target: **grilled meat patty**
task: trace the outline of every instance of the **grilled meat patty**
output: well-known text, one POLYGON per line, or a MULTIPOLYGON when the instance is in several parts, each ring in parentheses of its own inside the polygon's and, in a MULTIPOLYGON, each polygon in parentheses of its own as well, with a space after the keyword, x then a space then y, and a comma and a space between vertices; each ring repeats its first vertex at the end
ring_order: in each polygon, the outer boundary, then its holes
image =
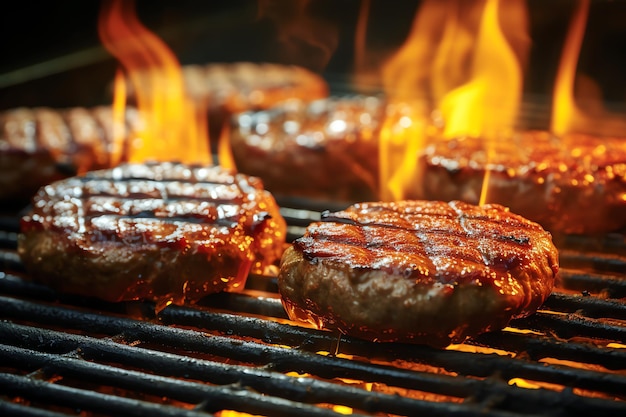
POLYGON ((536 224, 499 205, 476 206, 458 201, 448 203, 416 200, 390 203, 379 202, 356 204, 343 211, 323 214, 322 221, 311 224, 303 237, 296 239, 283 255, 278 280, 283 303, 290 317, 347 334, 376 341, 398 341, 443 346, 460 341, 483 332, 501 329, 513 318, 527 315, 535 311, 550 295, 558 270, 558 256, 550 234, 536 224))
MULTIPOLYGON (((0 199, 19 199, 26 201, 42 186, 78 173, 83 173, 89 170, 106 168, 110 166, 110 148, 113 138, 113 115, 110 107, 101 106, 92 108, 79 107, 63 109, 55 109, 43 107, 10 109, 0 112, 0 199)), ((126 129, 129 136, 138 130, 139 116, 135 109, 126 109, 126 129)))
POLYGON ((352 202, 378 199, 378 134, 385 110, 385 101, 377 97, 351 96, 347 97, 334 97, 310 102, 294 101, 276 106, 267 111, 239 113, 231 119, 231 143, 234 158, 239 171, 262 178, 268 190, 277 195, 315 198, 325 200, 352 202))
POLYGON ((514 212, 539 223, 552 233, 580 234, 594 234, 618 231, 626 228, 626 143, 623 138, 602 138, 585 135, 574 135, 558 138, 546 132, 531 131, 518 134, 510 140, 493 143, 494 149, 490 153, 484 140, 469 137, 435 142, 424 150, 419 161, 423 175, 423 185, 420 190, 409 194, 408 198, 446 201, 457 199, 474 204, 478 203, 485 173, 490 172, 488 187, 487 201, 506 205, 514 212))
POLYGON ((34 280, 47 284, 61 291, 97 297, 111 301, 142 299, 156 300, 159 304, 194 302, 210 292, 242 289, 249 271, 259 272, 278 260, 284 248, 286 225, 271 194, 264 190, 260 179, 230 172, 218 166, 207 167, 170 163, 126 164, 113 169, 90 172, 83 176, 68 178, 41 188, 33 199, 32 211, 22 218, 18 249, 26 269, 34 280))
POLYGON ((183 67, 183 75, 187 89, 192 97, 207 100, 209 105, 223 108, 230 113, 246 111, 256 109, 266 109, 283 101, 292 99, 312 100, 327 97, 329 89, 327 83, 320 75, 302 67, 272 63, 234 62, 236 63, 213 63, 205 65, 190 65, 183 67))
MULTIPOLYGON (((273 63, 261 63, 245 62, 219 63, 200 65, 187 65, 182 67, 182 74, 187 94, 196 102, 207 108, 209 120, 210 137, 213 142, 217 141, 224 126, 232 115, 239 112, 267 109, 284 101, 294 99, 309 101, 327 97, 329 93, 328 84, 321 75, 299 66, 273 63)), ((129 89, 128 93, 131 100, 136 99, 133 83, 128 83, 129 89)))

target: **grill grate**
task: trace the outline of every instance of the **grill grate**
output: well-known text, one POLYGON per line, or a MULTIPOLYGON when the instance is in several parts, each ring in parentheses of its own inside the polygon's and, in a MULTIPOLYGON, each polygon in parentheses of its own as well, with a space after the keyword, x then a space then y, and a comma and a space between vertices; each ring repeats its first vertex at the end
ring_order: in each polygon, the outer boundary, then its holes
MULTIPOLYGON (((620 234, 597 238, 568 237, 557 241, 561 255, 563 288, 553 294, 536 315, 515 321, 506 330, 482 335, 467 343, 444 350, 405 344, 378 344, 300 326, 288 321, 277 294, 275 278, 251 275, 243 293, 210 295, 193 307, 170 306, 156 314, 152 302, 113 303, 56 293, 46 287, 23 280, 24 269, 15 251, 19 218, 12 214, 0 218, 0 412, 4 415, 56 416, 61 415, 228 415, 225 409, 255 415, 282 416, 330 416, 350 412, 354 415, 513 416, 543 415, 560 416, 607 414, 623 415, 626 410, 626 282, 626 241, 620 234)), ((319 218, 321 209, 342 207, 296 200, 280 202, 289 225, 289 240, 299 236, 308 223, 319 218)))

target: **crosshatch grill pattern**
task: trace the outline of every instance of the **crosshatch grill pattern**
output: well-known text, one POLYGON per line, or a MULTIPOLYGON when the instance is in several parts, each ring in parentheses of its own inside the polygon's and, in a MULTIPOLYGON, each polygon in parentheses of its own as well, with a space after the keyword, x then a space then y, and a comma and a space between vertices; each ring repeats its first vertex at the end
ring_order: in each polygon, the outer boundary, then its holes
MULTIPOLYGON (((620 234, 596 238, 570 237, 555 240, 560 250, 563 290, 553 293, 538 314, 515 321, 504 331, 485 334, 467 343, 444 350, 406 344, 377 344, 304 327, 289 322, 278 297, 274 277, 251 275, 243 293, 215 294, 190 307, 171 306, 156 314, 152 303, 111 303, 56 293, 45 287, 23 280, 24 269, 15 251, 19 217, 12 213, 0 218, 0 415, 48 416, 71 415, 131 415, 176 416, 229 415, 226 409, 256 415, 278 416, 383 415, 427 415, 432 416, 623 415, 626 411, 626 239, 620 234)), ((281 201, 282 212, 289 225, 289 239, 294 239, 325 209, 340 209, 316 201, 281 201)))

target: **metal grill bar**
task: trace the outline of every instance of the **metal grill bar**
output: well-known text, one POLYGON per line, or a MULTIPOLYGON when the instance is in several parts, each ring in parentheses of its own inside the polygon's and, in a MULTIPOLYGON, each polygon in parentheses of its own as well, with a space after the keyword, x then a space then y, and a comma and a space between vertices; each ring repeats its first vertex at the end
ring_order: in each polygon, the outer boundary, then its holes
POLYGON ((554 334, 561 338, 584 337, 595 338, 614 341, 618 342, 626 340, 626 327, 613 325, 594 319, 587 318, 572 314, 565 316, 546 313, 539 312, 527 318, 511 321, 512 326, 526 328, 554 334))
POLYGON ((97 412, 121 416, 132 416, 141 417, 145 416, 170 417, 180 416, 185 417, 207 417, 206 413, 182 408, 110 395, 82 389, 68 387, 22 376, 7 374, 0 374, 0 385, 6 395, 19 396, 34 401, 38 401, 97 412))
MULTIPOLYGON (((329 333, 297 328, 300 337, 289 340, 285 337, 291 327, 265 320, 226 314, 221 314, 181 308, 167 309, 163 311, 180 311, 180 314, 170 313, 162 318, 164 323, 173 324, 171 314, 175 314, 176 324, 221 331, 262 340, 266 342, 300 347, 299 352, 250 342, 238 342, 234 344, 231 339, 218 336, 209 337, 201 333, 122 318, 93 314, 2 297, 0 301, 0 313, 5 317, 36 321, 42 324, 61 326, 98 334, 116 335, 121 333, 126 340, 136 340, 208 353, 242 361, 266 365, 272 363, 276 370, 305 372, 328 378, 338 377, 364 379, 368 375, 356 374, 355 362, 349 361, 343 367, 336 363, 328 363, 332 358, 316 355, 305 355, 303 349, 307 351, 331 350, 337 337, 329 333), (312 335, 316 336, 317 343, 313 343, 312 335)), ((550 366, 497 355, 478 355, 466 352, 444 351, 422 347, 395 345, 391 348, 381 345, 345 338, 352 343, 341 342, 341 351, 347 354, 382 358, 393 361, 399 353, 402 358, 441 367, 465 375, 484 377, 500 373, 506 379, 517 377, 568 385, 620 395, 626 391, 626 376, 555 366, 550 366), (384 350, 392 350, 392 355, 384 350)), ((366 381, 378 380, 381 376, 374 373, 366 381)))
POLYGON ((6 416, 23 417, 67 417, 67 415, 59 413, 54 411, 46 410, 41 409, 18 403, 6 401, 0 398, 0 415, 6 416))
POLYGON ((622 319, 626 318, 626 304, 617 301, 601 299, 588 296, 582 297, 558 293, 553 293, 544 304, 544 308, 552 309, 552 310, 564 312, 578 312, 588 317, 599 318, 603 317, 605 318, 610 317, 618 319, 622 319))
MULTIPOLYGON (((159 352, 151 352, 139 347, 129 347, 112 342, 49 331, 44 334, 46 347, 52 347, 56 350, 63 344, 63 351, 79 350, 86 358, 110 361, 127 366, 140 367, 172 375, 224 384, 234 384, 234 388, 217 388, 195 383, 169 379, 82 361, 71 357, 47 355, 32 351, 0 346, 0 350, 7 362, 25 366, 45 367, 46 372, 85 379, 98 383, 145 391, 155 395, 166 395, 189 403, 209 401, 217 408, 233 409, 245 412, 290 416, 295 412, 305 416, 330 415, 330 411, 304 407, 294 402, 282 403, 253 393, 259 391, 267 394, 286 396, 302 402, 326 402, 351 406, 356 408, 366 406, 368 412, 382 411, 405 415, 414 415, 419 412, 431 415, 483 415, 484 410, 477 404, 462 405, 426 402, 376 393, 311 379, 300 378, 296 379, 262 370, 256 370, 241 366, 226 365, 159 352), (246 396, 246 406, 238 405, 241 396, 246 396), (249 387, 254 390, 249 392, 250 400, 241 387, 249 387), (278 408, 286 404, 290 408, 278 408)), ((37 339, 42 340, 42 329, 13 325, 1 332, 13 344, 22 335, 21 344, 37 344, 37 339)), ((506 412, 492 411, 490 416, 509 416, 506 412)))
MULTIPOLYGON (((230 409, 242 412, 290 417, 296 412, 303 416, 317 417, 334 415, 336 414, 328 410, 278 398, 265 396, 247 388, 246 380, 235 379, 227 386, 223 380, 221 386, 211 385, 171 378, 84 361, 80 358, 42 353, 32 350, 0 345, 0 352, 18 366, 25 367, 41 367, 46 374, 59 375, 68 378, 82 380, 101 385, 117 387, 132 391, 137 391, 158 396, 164 396, 190 404, 197 404, 202 408, 208 408, 212 410, 230 409)), ((167 364, 166 358, 170 359, 173 355, 159 354, 151 354, 154 368, 158 370, 160 366, 154 362, 167 364)), ((127 347, 125 354, 140 358, 143 349, 137 348, 130 354, 127 347)), ((85 337, 86 343, 80 343, 81 349, 95 349, 85 337)), ((189 361, 188 357, 177 357, 177 361, 189 361)), ((283 381, 282 387, 287 389, 290 385, 283 381)), ((124 346, 115 346, 119 350, 124 350, 124 346)), ((261 386, 257 380, 253 388, 261 386)), ((203 375, 196 372, 195 379, 203 375)), ((29 331, 23 327, 22 331, 29 331)))
POLYGON ((616 276, 614 275, 605 275, 596 273, 578 272, 562 269, 560 274, 563 286, 568 289, 578 291, 585 293, 605 293, 606 297, 617 299, 626 298, 626 280, 624 280, 623 275, 616 276))
MULTIPOLYGON (((135 346, 127 346, 108 340, 103 340, 7 323, 1 328, 2 340, 16 345, 35 346, 39 349, 54 351, 59 354, 77 351, 86 359, 110 362, 163 374, 223 384, 235 384, 239 387, 244 386, 266 394, 283 395, 295 400, 307 402, 332 402, 358 407, 368 403, 368 411, 382 411, 411 415, 417 412, 427 412, 431 415, 478 415, 485 411, 473 410, 476 405, 468 404, 451 406, 440 403, 431 403, 388 396, 303 378, 295 379, 243 366, 227 365, 160 352, 151 351, 135 346)), ((64 376, 78 376, 92 382, 143 390, 158 395, 165 395, 187 402, 199 402, 207 396, 213 401, 220 400, 219 404, 229 409, 240 409, 229 401, 230 391, 206 392, 207 388, 183 383, 160 387, 169 381, 124 370, 110 369, 69 356, 53 356, 11 347, 0 348, 3 365, 23 366, 30 368, 43 367, 46 372, 64 376), (179 388, 185 391, 184 395, 177 392, 179 388)), ((440 386, 443 390, 458 389, 459 393, 477 399, 489 394, 514 403, 527 404, 523 409, 528 411, 530 403, 535 408, 544 410, 555 403, 572 413, 584 410, 589 412, 602 410, 616 412, 626 410, 626 404, 549 392, 521 390, 493 380, 486 384, 478 380, 457 378, 441 375, 431 375, 398 369, 390 377, 394 380, 404 380, 409 376, 414 389, 425 387, 440 386), (554 397, 564 397, 557 401, 554 397)), ((279 409, 272 409, 271 415, 290 415, 278 413, 279 409)), ((494 410, 488 415, 508 415, 494 410)), ((320 415, 302 411, 303 415, 320 415)))
POLYGON ((479 336, 472 340, 471 343, 480 346, 498 349, 525 355, 534 360, 538 360, 546 358, 557 358, 581 363, 601 365, 608 369, 622 370, 626 361, 626 351, 598 347, 590 343, 574 343, 564 340, 556 340, 552 338, 540 335, 524 334, 518 334, 505 331, 496 333, 487 333, 479 336))

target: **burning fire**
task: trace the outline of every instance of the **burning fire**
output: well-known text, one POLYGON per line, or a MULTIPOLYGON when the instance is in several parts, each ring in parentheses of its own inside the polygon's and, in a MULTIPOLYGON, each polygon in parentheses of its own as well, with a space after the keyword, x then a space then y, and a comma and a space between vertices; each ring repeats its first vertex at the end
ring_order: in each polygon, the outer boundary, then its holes
POLYGON ((114 99, 115 141, 113 148, 114 162, 121 162, 124 152, 128 162, 163 161, 172 161, 207 164, 212 161, 209 146, 206 109, 190 99, 186 93, 180 64, 175 56, 163 41, 139 22, 133 1, 115 0, 103 1, 98 26, 100 37, 104 45, 120 62, 135 91, 138 110, 142 115, 143 125, 137 136, 127 143, 122 143, 125 136, 123 131, 124 121, 126 84, 120 72, 116 78, 114 99))
POLYGON ((553 95, 554 103, 552 111, 552 120, 551 131, 560 136, 572 133, 587 133, 595 135, 613 135, 617 133, 626 131, 626 122, 623 115, 612 114, 604 108, 599 90, 593 81, 576 73, 576 71, 589 13, 590 0, 580 0, 571 20, 567 38, 562 53, 553 95), (579 103, 579 99, 586 104, 584 109, 579 103))
POLYGON ((384 199, 403 199, 407 189, 415 183, 415 164, 416 155, 432 134, 433 110, 443 122, 439 133, 444 139, 468 135, 484 138, 488 160, 493 148, 493 142, 509 136, 515 124, 522 92, 522 63, 528 42, 518 41, 518 49, 514 50, 509 39, 516 33, 527 33, 524 3, 495 0, 480 2, 426 0, 418 11, 409 38, 397 54, 383 68, 383 79, 388 96, 393 103, 407 103, 411 114, 389 114, 381 133, 381 187, 384 199), (515 19, 505 18, 513 12, 517 14, 515 19))
MULTIPOLYGON (((420 195, 420 175, 416 167, 419 152, 433 140, 445 140, 467 136, 481 139, 487 166, 495 159, 497 144, 513 140, 515 130, 519 128, 524 75, 530 43, 527 5, 524 0, 507 1, 501 0, 466 1, 460 0, 425 0, 417 11, 410 34, 402 47, 385 64, 382 71, 382 80, 392 108, 383 124, 380 139, 380 181, 381 199, 398 200, 410 195, 420 195)), ((593 81, 577 72, 578 60, 589 12, 590 0, 579 0, 571 19, 554 87, 550 131, 566 143, 575 132, 600 136, 626 132, 626 121, 623 115, 612 114, 603 107, 598 87, 593 81)), ((487 203, 491 169, 486 168, 479 203, 487 203)), ((565 151, 580 152, 575 146, 563 145, 565 151)))

